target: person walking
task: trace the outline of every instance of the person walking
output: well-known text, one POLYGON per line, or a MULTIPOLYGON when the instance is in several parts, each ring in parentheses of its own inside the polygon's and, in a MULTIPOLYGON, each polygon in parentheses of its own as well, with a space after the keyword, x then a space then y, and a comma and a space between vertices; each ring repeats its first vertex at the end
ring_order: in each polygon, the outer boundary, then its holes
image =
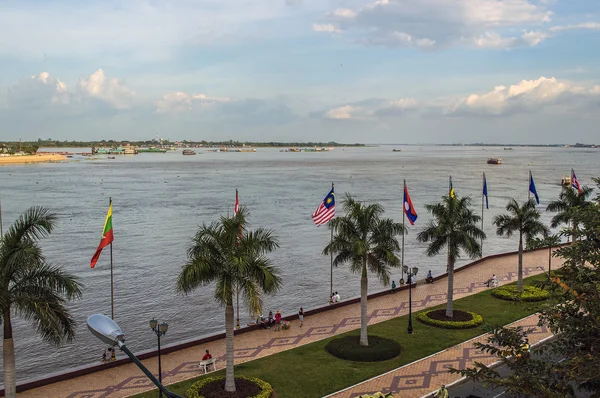
POLYGON ((394 280, 393 279, 391 286, 391 293, 395 293, 396 289, 396 284, 394 280))
POLYGON ((300 309, 298 313, 300 322, 300 327, 304 326, 303 325, 304 316, 304 312, 302 307, 300 307, 300 309))

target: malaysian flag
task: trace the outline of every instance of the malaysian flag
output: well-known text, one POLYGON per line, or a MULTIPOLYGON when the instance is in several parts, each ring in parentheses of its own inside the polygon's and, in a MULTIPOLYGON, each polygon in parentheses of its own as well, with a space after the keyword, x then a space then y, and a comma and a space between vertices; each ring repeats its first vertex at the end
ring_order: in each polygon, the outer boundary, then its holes
POLYGON ((333 187, 319 206, 315 211, 312 216, 314 222, 317 226, 325 224, 334 217, 335 213, 335 202, 334 189, 333 187))

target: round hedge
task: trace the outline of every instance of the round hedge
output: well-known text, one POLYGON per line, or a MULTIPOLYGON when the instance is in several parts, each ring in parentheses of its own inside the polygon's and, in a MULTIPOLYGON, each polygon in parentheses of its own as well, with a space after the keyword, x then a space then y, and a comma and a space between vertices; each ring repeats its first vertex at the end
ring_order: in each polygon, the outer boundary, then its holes
POLYGON ((523 292, 522 294, 517 291, 516 285, 506 285, 497 288, 492 291, 493 296, 499 299, 510 301, 518 301, 533 302, 546 300, 551 297, 549 291, 538 288, 534 286, 523 286, 523 292))
POLYGON ((421 322, 427 325, 447 329, 467 329, 479 326, 483 323, 483 317, 477 313, 458 310, 453 310, 454 318, 445 318, 445 310, 432 310, 430 311, 422 312, 417 315, 417 319, 421 322))
MULTIPOLYGON (((202 395, 198 392, 210 384, 217 383, 224 386, 225 376, 220 376, 216 377, 208 377, 200 380, 192 385, 186 392, 186 398, 206 398, 202 395)), ((258 378, 242 376, 235 376, 236 382, 242 380, 256 384, 260 391, 259 393, 245 398, 269 398, 273 395, 274 391, 271 385, 267 382, 258 378)))
POLYGON ((360 336, 344 336, 331 340, 325 347, 326 351, 333 356, 344 360, 360 362, 377 362, 389 360, 397 357, 401 354, 402 348, 400 344, 396 341, 378 336, 368 336, 369 346, 360 346, 360 336))

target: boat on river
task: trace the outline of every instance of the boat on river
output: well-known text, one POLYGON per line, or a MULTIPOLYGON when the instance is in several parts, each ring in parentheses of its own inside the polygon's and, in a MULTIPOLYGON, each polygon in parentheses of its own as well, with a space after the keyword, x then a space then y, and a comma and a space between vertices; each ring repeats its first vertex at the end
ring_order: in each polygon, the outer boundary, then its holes
POLYGON ((182 152, 183 155, 196 155, 196 152, 190 149, 184 149, 182 152))
POLYGON ((490 157, 487 161, 488 164, 494 164, 498 165, 502 163, 502 159, 500 158, 495 158, 490 157))
POLYGON ((571 178, 568 176, 564 176, 561 181, 561 185, 566 186, 570 186, 572 182, 571 178))

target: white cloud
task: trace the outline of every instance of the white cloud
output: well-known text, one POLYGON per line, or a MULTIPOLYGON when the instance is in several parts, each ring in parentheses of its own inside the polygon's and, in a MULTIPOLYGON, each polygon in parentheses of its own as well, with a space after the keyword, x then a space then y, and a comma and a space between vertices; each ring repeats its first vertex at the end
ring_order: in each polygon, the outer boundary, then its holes
POLYGON ((116 109, 129 109, 131 105, 131 100, 134 95, 133 91, 125 86, 116 78, 108 79, 105 75, 103 69, 99 69, 88 77, 81 77, 77 85, 79 93, 83 99, 90 98, 100 100, 110 105, 116 109))
POLYGON ((578 24, 566 25, 553 26, 549 29, 552 31, 578 30, 581 29, 596 30, 600 30, 600 23, 598 22, 583 22, 578 24))
MULTIPOLYGON (((394 47, 413 47, 418 48, 445 47, 453 45, 465 45, 483 48, 505 49, 521 46, 536 46, 551 35, 539 30, 550 22, 553 14, 545 5, 528 0, 376 0, 363 7, 337 9, 324 15, 318 26, 334 26, 336 32, 341 32, 361 43, 394 47), (515 35, 514 30, 523 32, 515 35)), ((321 29, 322 32, 330 32, 334 30, 321 29)))
POLYGON ((321 32, 338 33, 340 30, 335 25, 331 24, 319 24, 313 23, 312 25, 312 29, 316 32, 321 32))
POLYGON ((115 78, 110 79, 106 77, 102 69, 98 70, 88 77, 81 77, 75 91, 70 91, 66 83, 51 75, 47 72, 43 72, 28 79, 23 79, 18 83, 9 87, 7 93, 8 104, 10 108, 26 111, 31 110, 39 110, 47 108, 68 107, 82 111, 81 105, 92 106, 90 100, 113 109, 121 110, 130 108, 133 92, 115 78))
POLYGON ((217 104, 229 102, 232 100, 226 97, 213 97, 202 94, 189 94, 182 92, 174 92, 163 95, 162 99, 157 102, 155 112, 160 114, 175 113, 192 110, 195 106, 204 107, 217 104))
POLYGON ((353 119, 352 113, 360 109, 354 106, 349 105, 345 105, 332 109, 328 110, 325 114, 325 118, 330 119, 353 119))
POLYGON ((467 114, 482 115, 503 115, 524 112, 535 112, 550 108, 554 109, 558 106, 564 108, 576 107, 582 105, 588 105, 595 100, 599 93, 594 87, 588 88, 571 83, 557 80, 555 77, 547 78, 543 76, 535 80, 525 80, 510 86, 498 86, 483 94, 473 94, 457 100, 445 107, 444 111, 445 115, 463 115, 467 114))

